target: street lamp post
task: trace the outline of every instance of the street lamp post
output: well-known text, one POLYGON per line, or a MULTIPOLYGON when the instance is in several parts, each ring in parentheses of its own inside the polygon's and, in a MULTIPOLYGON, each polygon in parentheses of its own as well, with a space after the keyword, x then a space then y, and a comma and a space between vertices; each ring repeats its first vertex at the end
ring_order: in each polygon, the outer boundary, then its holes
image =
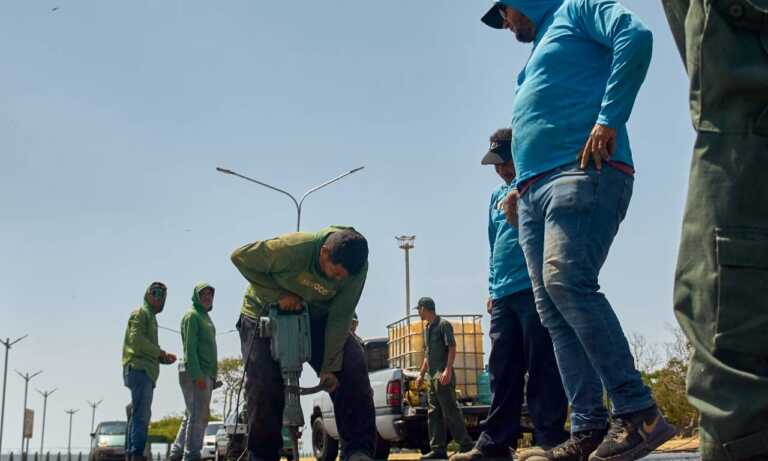
POLYGON ((228 169, 217 167, 216 170, 224 174, 233 175, 281 193, 288 196, 295 205, 297 213, 297 220, 296 231, 300 231, 301 214, 302 206, 304 201, 308 195, 341 179, 349 175, 361 170, 365 167, 362 166, 346 172, 342 174, 308 190, 297 200, 295 196, 284 190, 263 182, 243 175, 228 169))
POLYGON ((41 434, 40 451, 40 455, 42 456, 44 448, 44 441, 45 427, 47 407, 47 400, 50 395, 54 393, 58 389, 54 389, 49 391, 40 391, 38 388, 37 391, 42 396, 44 400, 42 422, 41 434))
POLYGON ((72 423, 73 415, 79 411, 79 409, 71 409, 65 411, 69 416, 69 432, 67 450, 68 456, 68 460, 71 460, 71 443, 72 427, 72 423))
POLYGON ((411 308, 410 301, 410 267, 409 254, 410 250, 414 248, 415 235, 409 236, 403 235, 395 238, 399 243, 399 248, 403 249, 405 253, 405 278, 406 298, 405 315, 408 320, 411 308))
MULTIPOLYGON (((30 375, 29 371, 28 373, 23 374, 18 371, 16 372, 21 378, 25 380, 24 401, 23 409, 24 411, 24 420, 26 420, 27 401, 28 393, 28 389, 29 381, 41 373, 43 371, 38 371, 30 375)), ((21 450, 22 460, 25 460, 27 454, 24 448, 25 432, 23 424, 22 429, 21 450)))
POLYGON ((92 408, 92 414, 91 431, 89 432, 93 433, 94 429, 95 417, 95 413, 96 409, 103 401, 103 399, 96 402, 87 401, 88 405, 92 408))
POLYGON ((0 409, 0 456, 2 453, 2 443, 4 420, 5 403, 6 393, 6 386, 8 366, 9 351, 13 345, 27 337, 27 335, 25 335, 12 341, 8 338, 4 341, 0 341, 0 342, 5 348, 4 376, 3 380, 2 395, 2 403, 0 409))

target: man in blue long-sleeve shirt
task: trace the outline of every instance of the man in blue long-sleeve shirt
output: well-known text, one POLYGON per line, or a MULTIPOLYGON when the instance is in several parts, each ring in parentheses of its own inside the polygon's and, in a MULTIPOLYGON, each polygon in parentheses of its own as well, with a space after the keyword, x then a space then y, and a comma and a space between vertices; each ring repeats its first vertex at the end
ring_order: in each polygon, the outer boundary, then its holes
POLYGON ((515 172, 511 149, 511 129, 499 129, 490 137, 491 147, 480 162, 485 165, 492 165, 503 182, 492 192, 488 215, 488 237, 490 246, 488 311, 491 317, 490 326, 491 349, 488 366, 492 399, 488 417, 480 423, 482 431, 473 449, 467 452, 454 454, 449 461, 511 461, 510 447, 515 448, 521 432, 520 423, 521 409, 525 398, 534 429, 534 442, 538 446, 550 449, 567 439, 568 435, 564 428, 568 405, 556 364, 551 338, 539 319, 523 252, 519 246, 517 228, 506 221, 502 205, 507 194, 514 189, 515 172))
POLYGON ((630 461, 644 456, 675 434, 675 429, 665 421, 636 369, 626 339, 611 304, 599 290, 598 275, 629 204, 633 186, 634 171, 626 124, 651 60, 652 35, 634 14, 614 0, 506 0, 496 3, 482 19, 490 27, 511 30, 519 41, 533 43, 533 52, 518 78, 512 119, 514 160, 517 173, 518 200, 513 194, 505 206, 519 224, 519 238, 531 277, 538 311, 544 326, 549 330, 565 390, 571 406, 571 438, 555 448, 528 454, 542 461, 630 461), (603 399, 603 386, 613 406, 610 427, 603 399))

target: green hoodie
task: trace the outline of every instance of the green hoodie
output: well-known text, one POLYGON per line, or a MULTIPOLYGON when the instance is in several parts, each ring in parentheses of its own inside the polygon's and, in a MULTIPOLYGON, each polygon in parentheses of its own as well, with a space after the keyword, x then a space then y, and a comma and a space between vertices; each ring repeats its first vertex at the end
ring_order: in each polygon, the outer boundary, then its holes
POLYGON ((277 302, 280 296, 288 292, 298 295, 308 304, 310 316, 314 318, 326 318, 325 349, 321 372, 336 372, 342 369, 342 349, 348 335, 353 315, 362 292, 368 269, 367 262, 360 272, 341 281, 327 278, 319 268, 319 251, 327 236, 336 231, 352 228, 337 226, 331 226, 314 233, 298 232, 285 234, 272 239, 248 244, 234 251, 231 258, 235 266, 250 283, 243 302, 242 314, 254 318, 267 315, 266 306, 277 302))
POLYGON ((200 304, 199 295, 204 288, 214 288, 206 283, 200 283, 195 286, 192 298, 193 304, 181 319, 181 332, 184 356, 183 361, 184 370, 193 379, 204 377, 209 377, 215 380, 217 373, 217 356, 216 333, 215 327, 206 309, 200 304))
POLYGON ((159 375, 159 358, 162 351, 158 344, 158 330, 155 311, 147 302, 149 287, 145 293, 143 306, 133 311, 130 316, 125 334, 122 357, 123 367, 128 366, 140 370, 144 370, 153 382, 156 382, 159 375))

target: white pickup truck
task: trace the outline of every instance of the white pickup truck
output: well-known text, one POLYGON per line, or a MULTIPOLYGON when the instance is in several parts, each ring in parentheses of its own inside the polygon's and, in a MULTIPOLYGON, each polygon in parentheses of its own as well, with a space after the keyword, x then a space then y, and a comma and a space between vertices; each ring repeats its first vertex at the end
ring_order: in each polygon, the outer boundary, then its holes
MULTIPOLYGON (((399 368, 382 368, 387 360, 371 360, 372 356, 387 354, 387 338, 378 338, 364 341, 364 345, 369 361, 369 375, 373 392, 377 429, 374 459, 387 459, 391 447, 421 450, 425 452, 429 450, 429 439, 427 433, 427 419, 426 396, 424 390, 415 390, 416 372, 405 371, 399 368)), ((332 461, 336 459, 339 447, 339 437, 331 400, 327 393, 324 393, 313 402, 311 421, 313 451, 317 461, 332 461)), ((489 406, 470 401, 461 403, 466 425, 471 436, 476 439, 479 434, 479 422, 488 414, 489 406)))

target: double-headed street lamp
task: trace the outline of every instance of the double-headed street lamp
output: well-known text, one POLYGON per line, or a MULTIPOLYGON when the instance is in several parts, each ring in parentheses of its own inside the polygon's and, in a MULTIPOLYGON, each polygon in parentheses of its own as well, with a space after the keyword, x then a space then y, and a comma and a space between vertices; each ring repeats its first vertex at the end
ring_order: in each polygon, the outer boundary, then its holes
POLYGON ((239 177, 246 180, 281 193, 288 196, 293 202, 296 208, 297 214, 297 222, 296 231, 300 231, 301 213, 303 203, 307 196, 314 192, 358 171, 362 170, 365 166, 362 166, 346 172, 319 185, 312 188, 307 191, 297 200, 295 196, 284 190, 266 183, 243 175, 228 169, 217 167, 216 170, 222 173, 239 177))
POLYGON ((91 433, 95 432, 94 431, 95 415, 96 409, 103 401, 103 399, 96 402, 88 401, 87 400, 88 405, 92 408, 92 410, 91 433))
POLYGON ((44 449, 44 442, 45 428, 47 405, 47 400, 49 396, 55 392, 57 388, 49 391, 42 391, 37 388, 37 392, 43 397, 44 403, 43 407, 42 426, 41 433, 40 452, 41 457, 44 449))
POLYGON ((42 370, 36 372, 31 374, 27 372, 23 374, 16 369, 16 373, 25 381, 24 400, 24 415, 23 419, 24 423, 22 429, 21 450, 22 460, 25 460, 28 452, 29 439, 27 439, 26 425, 27 417, 27 408, 28 388, 30 380, 42 373, 42 370), (26 451, 25 449, 25 438, 27 441, 26 451))
POLYGON ((27 337, 27 334, 12 341, 8 338, 4 341, 0 341, 0 342, 5 348, 5 353, 4 372, 2 392, 2 403, 0 407, 0 454, 2 454, 2 445, 4 421, 7 376, 9 351, 13 345, 27 337))
POLYGON ((67 450, 68 456, 68 460, 71 461, 71 447, 72 427, 72 423, 73 415, 79 411, 79 409, 71 409, 65 411, 69 416, 69 432, 67 450))

